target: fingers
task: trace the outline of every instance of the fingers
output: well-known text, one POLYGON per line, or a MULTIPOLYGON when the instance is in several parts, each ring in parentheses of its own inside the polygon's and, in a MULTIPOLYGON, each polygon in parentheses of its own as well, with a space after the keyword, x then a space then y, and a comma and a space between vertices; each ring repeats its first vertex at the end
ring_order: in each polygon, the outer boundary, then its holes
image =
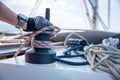
POLYGON ((47 26, 53 26, 53 24, 46 19, 41 16, 36 16, 34 19, 35 23, 35 27, 37 30, 47 26))
POLYGON ((41 16, 37 16, 34 18, 29 18, 27 22, 27 30, 24 31, 37 31, 43 28, 43 27, 52 26, 54 25, 46 19, 41 16))

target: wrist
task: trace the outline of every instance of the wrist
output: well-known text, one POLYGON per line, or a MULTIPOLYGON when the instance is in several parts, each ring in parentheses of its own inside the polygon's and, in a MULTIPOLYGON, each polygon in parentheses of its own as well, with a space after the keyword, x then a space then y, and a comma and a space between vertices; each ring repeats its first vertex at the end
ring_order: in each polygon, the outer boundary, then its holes
POLYGON ((27 28, 27 23, 25 23, 22 28, 24 30, 28 29, 27 28))
POLYGON ((26 29, 28 19, 25 15, 21 14, 18 14, 17 16, 18 20, 17 25, 15 27, 19 29, 22 28, 22 29, 26 29))

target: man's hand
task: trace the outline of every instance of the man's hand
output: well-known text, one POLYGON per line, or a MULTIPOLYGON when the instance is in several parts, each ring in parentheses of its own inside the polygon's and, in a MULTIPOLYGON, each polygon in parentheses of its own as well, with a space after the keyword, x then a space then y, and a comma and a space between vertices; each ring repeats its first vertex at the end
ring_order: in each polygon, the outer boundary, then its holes
POLYGON ((46 19, 41 16, 37 16, 34 18, 29 18, 27 22, 27 29, 24 31, 35 31, 39 30, 44 27, 49 26, 53 26, 53 24, 46 19))
POLYGON ((46 19, 40 16, 35 16, 37 17, 33 18, 35 22, 35 29, 38 30, 44 27, 49 26, 53 26, 53 24, 46 19))

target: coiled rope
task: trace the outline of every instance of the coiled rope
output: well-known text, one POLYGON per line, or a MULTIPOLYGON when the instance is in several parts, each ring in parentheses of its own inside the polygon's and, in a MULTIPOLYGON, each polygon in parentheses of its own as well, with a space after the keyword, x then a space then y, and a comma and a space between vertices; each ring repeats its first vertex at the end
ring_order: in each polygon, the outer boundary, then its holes
POLYGON ((89 44, 88 40, 79 34, 75 32, 73 32, 69 34, 66 38, 64 42, 64 46, 67 50, 68 46, 67 48, 67 42, 69 38, 71 38, 72 35, 77 36, 81 39, 85 40, 87 43, 88 46, 89 44))
POLYGON ((85 56, 83 55, 85 54, 81 54, 79 50, 81 50, 87 45, 89 45, 89 42, 82 36, 74 32, 73 32, 69 34, 66 38, 64 42, 64 46, 66 49, 67 50, 63 52, 63 55, 61 55, 54 57, 57 59, 55 60, 69 65, 81 66, 79 65, 85 65, 89 64, 85 56), (77 58, 75 57, 79 57, 85 60, 84 61, 80 61, 78 62, 79 61, 75 62, 62 59, 64 58, 68 58, 66 59, 73 58, 77 58), (81 40, 79 42, 79 39, 77 39, 74 40, 73 38, 71 42, 71 40, 68 39, 70 39, 72 35, 78 36, 81 40), (84 44, 81 44, 81 42, 83 42, 84 40, 84 44), (77 40, 77 42, 76 44, 76 40, 77 40), (77 43, 78 43, 80 44, 78 45, 77 43), (71 45, 74 44, 74 46, 71 45))
POLYGON ((90 65, 92 70, 96 70, 97 69, 107 72, 111 74, 118 80, 120 80, 120 50, 116 48, 115 48, 112 46, 107 46, 103 44, 98 44, 100 45, 91 45, 84 48, 85 52, 85 55, 90 65))
POLYGON ((44 34, 50 34, 50 38, 51 36, 55 36, 60 30, 60 28, 56 26, 49 26, 45 27, 39 30, 32 33, 29 37, 30 38, 27 38, 25 42, 22 44, 21 45, 18 50, 17 52, 16 50, 16 54, 15 52, 14 57, 18 57, 17 56, 21 51, 21 49, 31 41, 31 47, 42 48, 51 48, 51 42, 49 41, 41 41, 35 40, 35 36, 41 33, 44 34))
POLYGON ((83 49, 84 46, 80 45, 78 46, 76 46, 67 50, 63 53, 64 55, 57 56, 55 57, 56 61, 61 62, 65 64, 79 66, 84 65, 88 65, 89 64, 85 56, 83 55, 85 54, 80 54, 82 53, 78 52, 79 49, 83 49), (80 62, 76 61, 78 62, 65 60, 62 58, 68 58, 66 59, 73 58, 77 58, 75 57, 79 57, 83 59, 85 60, 83 61, 78 61, 80 62))

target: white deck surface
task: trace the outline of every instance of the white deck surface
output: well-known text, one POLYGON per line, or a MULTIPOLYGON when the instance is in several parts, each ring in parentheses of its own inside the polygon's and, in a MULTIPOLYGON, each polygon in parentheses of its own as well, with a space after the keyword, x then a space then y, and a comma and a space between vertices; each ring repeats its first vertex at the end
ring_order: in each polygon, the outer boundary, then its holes
MULTIPOLYGON (((22 56, 17 57, 18 63, 15 62, 14 58, 7 59, 5 60, 1 60, 0 63, 0 80, 114 80, 110 74, 102 72, 103 71, 93 71, 91 70, 89 65, 81 66, 74 66, 68 65, 58 62, 57 62, 50 64, 34 64, 26 63, 24 60, 24 55, 22 56)), ((60 54, 63 52, 63 49, 62 49, 58 47, 57 48, 55 51, 60 54)), ((79 60, 81 59, 76 59, 79 60)))

